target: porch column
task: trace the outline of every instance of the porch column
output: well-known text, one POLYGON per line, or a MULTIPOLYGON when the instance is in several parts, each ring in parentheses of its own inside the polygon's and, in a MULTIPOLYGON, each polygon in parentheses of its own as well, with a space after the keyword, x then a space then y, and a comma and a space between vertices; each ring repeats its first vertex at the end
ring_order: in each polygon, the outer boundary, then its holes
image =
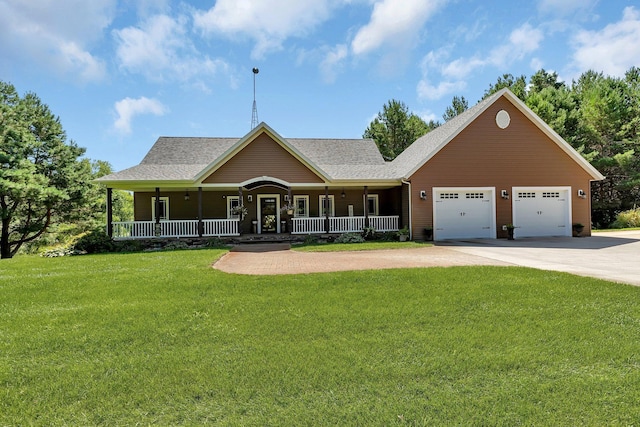
POLYGON ((113 237, 113 223, 112 200, 112 188, 107 188, 107 197, 106 201, 107 217, 107 234, 109 237, 113 237))
POLYGON ((365 218, 364 223, 365 227, 369 227, 368 205, 368 186, 364 186, 364 203, 365 201, 364 210, 364 216, 365 218))
POLYGON ((329 211, 328 209, 329 205, 329 201, 328 186, 325 186, 325 198, 323 202, 323 206, 320 208, 324 209, 325 213, 325 231, 327 234, 330 233, 329 211))
POLYGON ((160 191, 159 187, 155 187, 155 225, 154 234, 156 237, 160 237, 162 233, 162 229, 160 223, 161 214, 160 209, 160 191))
POLYGON ((156 224, 160 224, 161 213, 160 210, 160 191, 159 187, 155 187, 155 222, 156 224))
POLYGON ((203 220, 203 214, 202 187, 198 187, 198 233, 199 237, 202 237, 204 233, 203 220))
MULTIPOLYGON (((243 193, 241 185, 238 189, 239 201, 239 206, 243 206, 243 193)), ((244 218, 243 218, 242 214, 239 214, 239 219, 238 230, 239 234, 242 234, 242 227, 241 225, 244 218)))

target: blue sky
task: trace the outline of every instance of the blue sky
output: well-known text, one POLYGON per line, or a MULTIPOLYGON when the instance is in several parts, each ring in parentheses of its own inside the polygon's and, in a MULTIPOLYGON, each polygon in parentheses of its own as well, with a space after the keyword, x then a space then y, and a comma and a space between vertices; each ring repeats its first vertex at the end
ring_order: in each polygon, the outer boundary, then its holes
POLYGON ((416 0, 219 0, 215 1, 123 0, 0 0, 0 79, 14 84, 20 93, 35 92, 61 120, 69 138, 87 149, 87 157, 109 161, 117 171, 137 164, 159 136, 208 136, 241 137, 250 130, 253 95, 253 67, 258 67, 257 96, 258 116, 284 137, 359 138, 386 101, 397 98, 426 120, 439 120, 454 96, 464 96, 473 106, 492 82, 505 73, 530 76, 540 68, 555 72, 568 83, 589 68, 619 77, 632 66, 640 66, 640 2, 619 0, 534 0, 530 1, 416 0))

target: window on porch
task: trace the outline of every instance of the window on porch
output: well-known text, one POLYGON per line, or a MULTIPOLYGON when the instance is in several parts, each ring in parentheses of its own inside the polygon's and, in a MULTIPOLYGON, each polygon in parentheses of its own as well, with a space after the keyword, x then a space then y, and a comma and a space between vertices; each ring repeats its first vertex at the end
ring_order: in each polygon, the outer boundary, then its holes
POLYGON ((320 207, 319 212, 319 216, 324 217, 328 211, 328 216, 332 217, 335 216, 335 212, 334 195, 328 195, 328 199, 323 195, 319 195, 319 205, 320 207))
POLYGON ((293 195, 294 215, 296 217, 309 217, 309 195, 293 195))
POLYGON ((377 194, 368 194, 367 197, 367 201, 366 206, 368 215, 371 216, 378 216, 379 214, 379 199, 377 194))
POLYGON ((237 219, 239 218, 239 214, 233 214, 233 209, 239 206, 240 205, 239 196, 226 196, 227 204, 227 218, 230 219, 237 219))
MULTIPOLYGON (((160 220, 169 220, 169 197, 159 197, 160 220)), ((156 216, 156 197, 152 197, 151 201, 152 203, 152 220, 155 220, 156 216)))

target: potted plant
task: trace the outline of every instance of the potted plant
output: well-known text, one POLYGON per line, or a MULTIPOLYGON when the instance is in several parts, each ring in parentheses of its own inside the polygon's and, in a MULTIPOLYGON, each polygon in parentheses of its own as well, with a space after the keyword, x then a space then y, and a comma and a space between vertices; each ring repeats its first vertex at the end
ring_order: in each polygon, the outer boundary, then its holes
POLYGON ((285 204, 280 208, 281 213, 285 213, 285 212, 289 215, 293 215, 294 213, 294 205, 290 204, 285 204))
POLYGON ((508 233, 508 240, 514 240, 514 234, 515 226, 512 224, 508 224, 505 226, 508 233))
POLYGON ((429 241, 433 240, 433 228, 431 227, 425 227, 424 230, 425 238, 428 242, 429 241))
POLYGON ((407 241, 407 240, 409 236, 409 231, 407 227, 405 226, 397 232, 398 237, 401 242, 407 241))
POLYGON ((580 223, 576 223, 572 225, 573 232, 573 236, 575 237, 579 237, 581 234, 584 228, 584 225, 580 223))
POLYGON ((231 209, 231 213, 234 215, 239 215, 240 219, 241 220, 245 219, 244 218, 248 213, 248 209, 243 205, 237 205, 231 209))

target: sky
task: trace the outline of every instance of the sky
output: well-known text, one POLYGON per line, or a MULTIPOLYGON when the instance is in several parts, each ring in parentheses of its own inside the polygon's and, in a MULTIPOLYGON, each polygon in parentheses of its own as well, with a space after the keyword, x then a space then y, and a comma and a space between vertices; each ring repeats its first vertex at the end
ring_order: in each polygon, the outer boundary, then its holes
POLYGON ((405 103, 411 111, 426 120, 440 120, 454 96, 464 96, 472 107, 503 73, 529 77, 541 68, 555 72, 568 84, 587 69, 621 77, 631 66, 640 66, 640 1, 608 0, 212 0, 207 1, 131 0, 0 0, 0 80, 13 84, 21 95, 33 91, 59 117, 69 139, 87 149, 86 158, 109 161, 116 171, 138 164, 159 136, 242 137, 251 130, 254 76, 258 117, 285 138, 358 138, 391 98, 405 103))

